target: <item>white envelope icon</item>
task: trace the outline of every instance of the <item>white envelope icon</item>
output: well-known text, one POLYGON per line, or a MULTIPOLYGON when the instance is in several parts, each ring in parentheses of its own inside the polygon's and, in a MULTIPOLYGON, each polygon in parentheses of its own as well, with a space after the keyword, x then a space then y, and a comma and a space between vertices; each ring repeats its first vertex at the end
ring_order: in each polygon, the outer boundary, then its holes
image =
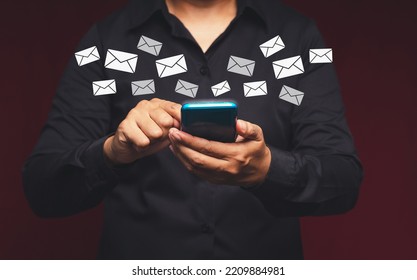
POLYGON ((149 80, 135 81, 131 82, 132 90, 132 95, 134 96, 141 95, 154 94, 155 92, 155 84, 153 79, 151 79, 149 80))
POLYGON ((151 54, 155 56, 158 56, 161 50, 163 44, 162 43, 152 39, 145 36, 141 36, 139 42, 137 46, 138 49, 151 54))
POLYGON ((135 71, 138 58, 138 56, 139 55, 130 53, 118 51, 116 50, 108 49, 105 62, 105 68, 121 71, 132 73, 136 72, 135 71))
POLYGON ((260 45, 260 48, 265 57, 267 58, 281 50, 285 48, 285 45, 280 36, 279 35, 275 37, 260 45))
POLYGON ((94 47, 91 47, 75 53, 76 61, 77 59, 78 66, 82 66, 98 60, 100 59, 100 55, 99 54, 96 46, 92 46, 94 47))
POLYGON ((92 83, 93 91, 94 96, 103 95, 115 94, 116 92, 116 83, 114 79, 110 79, 112 80, 93 81, 92 83))
POLYGON ((323 48, 321 49, 310 49, 309 53, 310 59, 310 63, 332 63, 333 61, 333 52, 331 48, 323 48))
POLYGON ((299 106, 301 103, 304 96, 304 93, 295 89, 292 88, 284 85, 280 93, 279 98, 295 105, 299 106))
POLYGON ((273 67, 276 78, 279 79, 296 75, 304 73, 304 67, 302 61, 301 56, 295 56, 289 58, 280 60, 273 62, 273 67))
POLYGON ((244 96, 247 97, 251 97, 258 96, 267 95, 267 85, 266 81, 259 81, 255 82, 243 83, 244 91, 244 96))
POLYGON ((178 80, 175 90, 177 93, 188 96, 189 97, 195 98, 198 90, 198 85, 187 82, 182 80, 178 80))
POLYGON ((161 78, 187 72, 187 67, 184 55, 182 54, 158 60, 156 60, 156 64, 158 75, 161 78))
POLYGON ((212 91, 214 96, 216 96, 216 97, 228 92, 231 90, 230 86, 227 80, 224 81, 213 86, 211 88, 212 91))

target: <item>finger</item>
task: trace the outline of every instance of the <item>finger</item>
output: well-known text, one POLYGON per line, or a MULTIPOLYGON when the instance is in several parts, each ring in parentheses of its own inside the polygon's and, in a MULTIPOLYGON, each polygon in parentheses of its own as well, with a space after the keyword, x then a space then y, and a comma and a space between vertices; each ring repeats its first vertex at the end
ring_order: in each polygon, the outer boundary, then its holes
POLYGON ((192 172, 192 167, 191 165, 178 150, 177 146, 176 146, 172 144, 169 147, 170 149, 174 154, 186 168, 188 171, 192 172))
POLYGON ((238 119, 236 126, 237 134, 242 137, 246 139, 261 141, 263 140, 263 135, 262 130, 259 126, 243 120, 238 119))
POLYGON ((137 125, 135 121, 129 121, 127 120, 120 125, 120 128, 117 134, 117 140, 119 143, 132 145, 136 150, 145 148, 150 144, 150 140, 137 125))
POLYGON ((203 179, 209 179, 206 177, 208 177, 204 172, 198 169, 193 167, 189 161, 179 152, 176 146, 172 145, 169 146, 170 149, 173 153, 179 160, 189 172, 203 179))
POLYGON ((162 138, 164 133, 162 129, 160 127, 151 117, 148 113, 147 111, 133 111, 131 117, 134 118, 137 126, 146 136, 152 143, 152 141, 156 141, 162 138))
POLYGON ((179 143, 177 143, 175 139, 171 139, 171 146, 175 154, 185 166, 189 171, 195 174, 202 175, 212 174, 214 172, 221 172, 226 170, 227 161, 209 156, 201 153, 183 145, 179 143))
POLYGON ((169 136, 171 140, 177 143, 199 152, 206 155, 216 158, 221 159, 226 159, 228 154, 231 154, 236 148, 230 143, 224 143, 215 141, 211 141, 203 138, 193 136, 189 134, 179 130, 175 128, 171 128, 169 132, 169 136))
POLYGON ((164 110, 161 108, 156 108, 155 110, 151 110, 149 113, 150 118, 163 130, 164 137, 168 134, 168 130, 173 127, 174 127, 174 121, 175 119, 164 110))
POLYGON ((165 100, 158 100, 159 102, 159 107, 160 107, 164 110, 176 120, 178 121, 178 128, 181 121, 181 106, 180 104, 165 100))

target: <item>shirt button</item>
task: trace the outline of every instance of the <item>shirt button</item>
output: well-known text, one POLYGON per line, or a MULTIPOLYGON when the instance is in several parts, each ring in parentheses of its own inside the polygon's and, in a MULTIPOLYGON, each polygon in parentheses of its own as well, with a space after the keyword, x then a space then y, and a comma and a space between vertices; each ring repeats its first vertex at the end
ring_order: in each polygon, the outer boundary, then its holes
POLYGON ((209 225, 207 224, 202 224, 201 227, 201 231, 204 233, 210 233, 211 231, 211 229, 209 225))
POLYGON ((209 71, 208 67, 206 66, 202 66, 200 69, 200 73, 203 75, 207 75, 209 71))

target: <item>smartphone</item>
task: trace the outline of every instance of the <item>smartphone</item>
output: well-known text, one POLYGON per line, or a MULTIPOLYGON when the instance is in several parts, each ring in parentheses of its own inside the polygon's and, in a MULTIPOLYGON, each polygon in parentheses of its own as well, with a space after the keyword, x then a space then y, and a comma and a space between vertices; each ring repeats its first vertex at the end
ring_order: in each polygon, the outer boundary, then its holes
POLYGON ((234 142, 236 138, 236 124, 238 109, 238 107, 236 103, 229 101, 197 101, 183 104, 181 110, 181 129, 189 134, 210 140, 222 142, 234 142))

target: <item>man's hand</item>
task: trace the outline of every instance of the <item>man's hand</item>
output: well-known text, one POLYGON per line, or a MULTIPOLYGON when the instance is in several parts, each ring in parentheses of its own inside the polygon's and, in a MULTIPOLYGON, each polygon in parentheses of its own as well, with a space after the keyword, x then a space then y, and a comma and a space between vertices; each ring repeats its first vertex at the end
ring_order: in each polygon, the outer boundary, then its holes
POLYGON ((246 187, 257 185, 263 182, 269 169, 271 158, 271 153, 264 141, 262 129, 256 125, 239 119, 236 126, 238 137, 235 143, 224 143, 208 140, 190 135, 175 128, 170 129, 169 136, 172 145, 170 147, 173 152, 190 172, 204 179, 213 183, 235 185, 246 187))
POLYGON ((113 165, 124 164, 130 163, 145 156, 155 153, 168 146, 170 142, 168 136, 169 129, 174 127, 179 128, 180 120, 180 115, 181 105, 168 101, 155 98, 149 101, 145 100, 140 102, 129 112, 127 116, 120 124, 115 134, 107 139, 104 144, 104 154, 109 163, 113 165))

